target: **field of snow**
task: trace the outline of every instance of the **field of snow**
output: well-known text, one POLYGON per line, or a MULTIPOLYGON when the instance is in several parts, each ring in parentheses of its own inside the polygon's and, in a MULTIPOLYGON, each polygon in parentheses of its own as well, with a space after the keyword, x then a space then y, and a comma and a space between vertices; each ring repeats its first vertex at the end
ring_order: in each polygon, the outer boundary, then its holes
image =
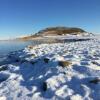
POLYGON ((43 44, 35 46, 29 46, 24 49, 17 52, 13 52, 8 55, 8 56, 3 58, 0 62, 0 100, 100 100, 100 39, 93 39, 93 40, 62 43, 47 44, 43 44))

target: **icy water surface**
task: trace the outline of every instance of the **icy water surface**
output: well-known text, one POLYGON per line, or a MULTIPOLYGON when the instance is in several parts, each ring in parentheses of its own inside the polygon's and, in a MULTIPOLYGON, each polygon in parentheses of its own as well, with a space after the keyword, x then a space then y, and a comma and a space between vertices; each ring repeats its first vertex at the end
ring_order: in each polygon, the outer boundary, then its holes
POLYGON ((4 56, 5 55, 6 55, 11 52, 20 50, 25 48, 27 45, 32 45, 30 44, 35 45, 35 43, 31 41, 0 41, 0 57, 4 56))

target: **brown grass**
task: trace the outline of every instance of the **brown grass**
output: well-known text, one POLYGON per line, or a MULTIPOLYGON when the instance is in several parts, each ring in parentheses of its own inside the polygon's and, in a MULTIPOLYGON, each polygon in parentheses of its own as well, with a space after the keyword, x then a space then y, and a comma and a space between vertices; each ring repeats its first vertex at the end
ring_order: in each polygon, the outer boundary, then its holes
POLYGON ((28 46, 29 49, 33 49, 33 46, 31 45, 28 46))
POLYGON ((72 63, 69 61, 59 61, 58 64, 59 66, 66 67, 70 66, 72 63))

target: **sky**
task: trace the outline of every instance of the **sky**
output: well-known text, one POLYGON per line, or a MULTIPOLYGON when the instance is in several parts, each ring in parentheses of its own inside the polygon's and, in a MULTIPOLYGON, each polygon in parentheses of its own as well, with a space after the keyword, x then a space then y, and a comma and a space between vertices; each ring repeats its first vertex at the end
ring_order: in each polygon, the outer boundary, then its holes
POLYGON ((0 39, 3 38, 22 36, 24 35, 33 34, 44 28, 54 26, 60 26, 75 27, 79 27, 89 32, 98 33, 100 33, 100 0, 0 0, 0 39))

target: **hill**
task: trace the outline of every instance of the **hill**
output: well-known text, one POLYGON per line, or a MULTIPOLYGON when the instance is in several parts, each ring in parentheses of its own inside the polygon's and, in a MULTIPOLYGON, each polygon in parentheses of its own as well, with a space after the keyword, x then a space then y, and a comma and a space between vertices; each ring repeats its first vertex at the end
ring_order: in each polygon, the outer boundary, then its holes
POLYGON ((88 33, 84 30, 80 28, 70 27, 50 27, 46 28, 42 30, 41 30, 38 32, 32 35, 19 38, 16 39, 23 40, 27 40, 40 39, 43 37, 41 36, 53 36, 60 35, 58 36, 67 35, 80 35, 84 36, 85 35, 89 35, 89 33, 88 33))
POLYGON ((46 28, 42 30, 41 30, 36 34, 41 35, 64 35, 69 34, 73 35, 77 34, 75 35, 82 33, 86 32, 86 31, 80 28, 70 27, 48 27, 50 28, 46 28))

